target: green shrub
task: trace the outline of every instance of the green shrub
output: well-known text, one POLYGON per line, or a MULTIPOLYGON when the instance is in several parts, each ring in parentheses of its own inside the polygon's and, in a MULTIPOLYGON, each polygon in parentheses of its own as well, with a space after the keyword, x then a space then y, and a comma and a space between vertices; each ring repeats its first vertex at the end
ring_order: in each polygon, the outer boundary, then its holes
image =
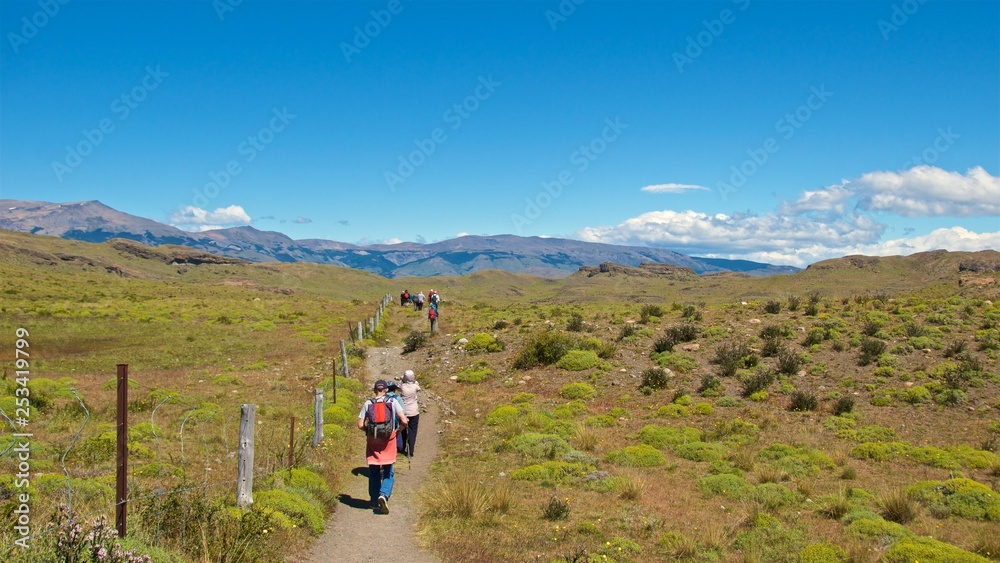
POLYGON ((806 392, 797 391, 792 393, 789 410, 801 412, 818 410, 818 400, 815 394, 806 392))
POLYGON ((848 560, 846 552, 838 546, 826 543, 820 544, 811 544, 802 549, 799 553, 799 559, 800 563, 846 563, 848 560))
POLYGON ((883 341, 875 338, 866 337, 861 340, 860 347, 859 365, 864 366, 868 365, 875 361, 879 356, 885 352, 887 344, 883 341))
POLYGON ((684 427, 678 428, 655 425, 647 425, 639 431, 638 436, 641 442, 659 449, 670 448, 682 444, 694 442, 698 442, 701 437, 701 433, 697 428, 691 427, 684 427))
POLYGON ((799 494, 777 483, 763 483, 755 486, 752 494, 752 498, 759 502, 768 510, 775 510, 781 508, 798 504, 801 500, 799 494))
POLYGON ((697 415, 710 415, 713 411, 712 405, 708 403, 703 402, 697 404, 693 406, 692 412, 697 415))
POLYGON ((326 423, 341 425, 356 424, 357 417, 357 413, 351 413, 341 406, 335 404, 323 410, 323 422, 326 423))
POLYGON ((415 330, 410 332, 410 334, 404 339, 403 353, 411 353, 424 346, 428 341, 428 335, 422 331, 415 330))
POLYGON ((741 393, 743 397, 751 397, 751 395, 764 391, 774 382, 776 377, 773 371, 765 367, 757 369, 753 374, 748 374, 741 379, 741 383, 742 389, 741 393))
POLYGON ((712 461, 725 458, 728 453, 727 448, 721 444, 716 443, 696 442, 689 442, 676 445, 673 451, 680 457, 694 461, 712 461))
POLYGON ((691 410, 687 407, 682 405, 672 403, 661 407, 657 411, 657 417, 674 418, 683 418, 689 416, 691 410))
POLYGON ((603 415, 599 415, 588 418, 584 423, 587 427, 604 427, 604 428, 617 426, 617 419, 610 415, 607 414, 603 415))
POLYGON ((589 413, 589 410, 583 402, 579 400, 574 400, 558 406, 552 412, 553 416, 563 419, 572 418, 579 415, 589 413))
POLYGON ((550 331, 546 331, 537 334, 531 338, 522 350, 514 359, 512 364, 515 369, 527 369, 539 365, 552 365, 559 361, 574 345, 574 338, 568 334, 550 331))
POLYGON ((928 389, 922 385, 916 385, 905 390, 903 400, 912 405, 927 403, 931 402, 931 395, 928 389))
POLYGON ((888 563, 909 563, 913 562, 944 563, 988 563, 989 559, 964 550, 944 542, 927 537, 907 537, 893 544, 884 554, 881 561, 888 563))
POLYGON ((651 354, 651 359, 658 365, 662 367, 667 368, 680 373, 687 373, 697 369, 698 365, 696 361, 688 355, 681 353, 664 352, 651 354))
POLYGON ((729 396, 723 396, 716 402, 717 406, 731 408, 740 406, 741 403, 733 397, 729 396))
POLYGON ((515 421, 520 417, 521 412, 518 408, 511 405, 500 405, 487 415, 486 420, 487 424, 491 426, 495 426, 515 421))
POLYGON ((669 382, 666 372, 661 368, 650 368, 643 371, 642 376, 642 381, 639 387, 644 387, 655 390, 664 389, 668 386, 669 382))
POLYGON ((315 506, 299 495, 283 490, 273 489, 254 494, 254 501, 255 507, 272 509, 285 515, 299 526, 309 530, 315 535, 322 534, 324 526, 324 515, 320 507, 315 506))
POLYGON ((703 493, 706 498, 710 498, 714 496, 720 495, 733 500, 740 500, 748 497, 752 494, 754 487, 742 477, 732 474, 718 474, 699 478, 696 483, 698 487, 703 493))
POLYGON ((719 366, 719 374, 723 377, 729 377, 734 376, 739 369, 747 369, 756 366, 759 360, 746 342, 738 341, 722 344, 717 348, 715 356, 711 362, 719 366))
POLYGON ((949 513, 955 516, 971 520, 977 520, 1000 521, 1000 495, 988 487, 971 479, 961 478, 956 478, 945 481, 923 481, 912 486, 907 490, 917 500, 930 508, 936 506, 947 507, 949 513))
POLYGON ((498 352, 504 350, 504 344, 496 339, 491 335, 486 333, 477 333, 471 337, 465 345, 465 351, 475 351, 498 352))
POLYGON ((621 537, 616 537, 604 544, 597 552, 609 559, 604 560, 632 560, 633 556, 641 552, 641 546, 637 543, 629 539, 621 537))
POLYGON ((548 460, 557 460, 562 458, 572 449, 565 439, 552 434, 530 433, 525 433, 513 437, 508 441, 507 446, 514 451, 519 453, 529 459, 548 460))
POLYGON ((913 533, 903 526, 899 524, 885 520, 880 517, 876 519, 863 518, 852 521, 847 527, 847 535, 876 542, 880 544, 885 545, 892 543, 902 538, 913 536, 913 533))
POLYGON ((762 460, 770 461, 775 468, 782 470, 795 477, 812 476, 818 474, 821 469, 832 469, 836 466, 832 459, 821 451, 803 447, 792 446, 778 442, 771 445, 757 453, 757 457, 762 460))
POLYGON ((521 392, 511 398, 511 402, 515 404, 530 403, 534 400, 536 396, 534 394, 525 392, 521 392))
POLYGON ((857 440, 862 443, 873 442, 895 442, 899 440, 898 436, 895 430, 889 427, 885 427, 877 425, 866 425, 858 429, 857 440))
POLYGON ((662 465, 666 462, 666 458, 662 452, 655 448, 646 444, 641 444, 627 447, 610 452, 605 457, 605 461, 619 465, 638 467, 649 467, 662 465))
POLYGON ((569 350, 556 364, 557 367, 571 371, 580 371, 592 368, 599 364, 599 360, 595 351, 585 350, 569 350))
POLYGON ((854 447, 850 452, 851 456, 858 459, 866 459, 874 461, 888 461, 905 454, 909 452, 910 447, 908 444, 900 442, 869 442, 860 444, 854 447))
POLYGON ((795 375, 801 369, 805 362, 802 356, 788 349, 780 349, 777 355, 778 361, 778 371, 783 374, 788 375, 795 375))
POLYGON ((580 382, 564 385, 560 391, 560 396, 566 399, 572 400, 577 399, 583 400, 590 399, 596 396, 596 391, 591 385, 580 382))
POLYGON ((835 403, 832 411, 835 416, 839 416, 843 414, 849 413, 853 411, 854 405, 855 403, 853 399, 849 397, 841 397, 835 403))
POLYGON ((592 469, 592 466, 578 462, 547 461, 541 464, 530 465, 516 470, 511 474, 511 478, 515 480, 538 481, 546 481, 562 483, 573 478, 580 477, 584 475, 592 469))
POLYGON ((334 498, 327 483, 322 476, 311 470, 303 468, 295 467, 278 471, 265 481, 268 487, 287 489, 306 491, 316 499, 326 503, 332 503, 334 498))
POLYGON ((462 383, 477 384, 487 380, 495 374, 488 366, 476 364, 478 365, 466 369, 460 372, 457 376, 457 382, 462 383))

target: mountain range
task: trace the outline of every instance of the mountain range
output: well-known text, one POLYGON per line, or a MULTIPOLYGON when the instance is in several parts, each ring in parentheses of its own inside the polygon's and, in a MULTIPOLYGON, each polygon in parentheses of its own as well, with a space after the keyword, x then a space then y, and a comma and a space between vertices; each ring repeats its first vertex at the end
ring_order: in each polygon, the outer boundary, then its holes
POLYGON ((247 226, 192 233, 155 221, 121 212, 96 201, 61 203, 9 200, 0 200, 0 229, 38 234, 91 242, 102 242, 115 238, 133 240, 150 246, 179 245, 210 253, 257 262, 305 262, 345 266, 378 274, 390 278, 413 276, 461 275, 491 269, 553 277, 565 277, 584 267, 610 262, 627 266, 638 266, 643 263, 668 264, 690 269, 699 275, 731 271, 756 276, 797 272, 798 268, 747 261, 692 257, 665 249, 592 243, 568 239, 506 235, 486 236, 465 236, 429 244, 411 243, 359 245, 319 239, 294 240, 279 232, 263 231, 247 226))

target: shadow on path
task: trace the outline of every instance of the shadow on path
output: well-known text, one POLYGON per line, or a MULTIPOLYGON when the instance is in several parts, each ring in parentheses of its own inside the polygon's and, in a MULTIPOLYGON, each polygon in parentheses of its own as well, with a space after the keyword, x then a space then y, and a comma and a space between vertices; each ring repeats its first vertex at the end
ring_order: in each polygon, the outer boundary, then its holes
POLYGON ((360 509, 371 510, 372 508, 371 502, 367 499, 359 499, 346 494, 341 494, 338 498, 339 502, 342 504, 355 509, 360 509))
POLYGON ((355 476, 362 477, 368 477, 368 465, 356 467, 351 470, 351 474, 355 476))

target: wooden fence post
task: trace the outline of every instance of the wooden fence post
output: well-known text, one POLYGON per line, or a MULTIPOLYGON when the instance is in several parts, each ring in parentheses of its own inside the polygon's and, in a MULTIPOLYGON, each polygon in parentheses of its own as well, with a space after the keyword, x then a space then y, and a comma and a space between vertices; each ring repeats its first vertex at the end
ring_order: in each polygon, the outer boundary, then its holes
POLYGON ((362 322, 359 321, 357 324, 357 340, 359 341, 363 340, 363 333, 362 322))
POLYGON ((116 485, 116 527, 119 538, 125 538, 127 531, 127 507, 126 503, 127 491, 128 439, 128 364, 117 364, 117 428, 116 485))
POLYGON ((333 387, 333 401, 336 405, 337 399, 337 373, 336 360, 335 357, 332 361, 332 365, 331 367, 332 371, 333 387))
POLYGON ((349 372, 348 359, 345 342, 344 340, 340 340, 340 346, 342 359, 343 373, 343 377, 349 377, 349 372))
POLYGON ((324 401, 322 388, 316 388, 314 402, 314 428, 313 447, 318 447, 323 439, 323 405, 324 401))
POLYGON ((253 488, 254 454, 255 412, 256 404, 242 404, 241 409, 239 432, 238 457, 237 506, 248 507, 253 504, 252 492, 253 488))
POLYGON ((294 464, 294 446, 295 424, 295 417, 292 415, 290 425, 289 449, 288 464, 288 468, 291 469, 294 464))

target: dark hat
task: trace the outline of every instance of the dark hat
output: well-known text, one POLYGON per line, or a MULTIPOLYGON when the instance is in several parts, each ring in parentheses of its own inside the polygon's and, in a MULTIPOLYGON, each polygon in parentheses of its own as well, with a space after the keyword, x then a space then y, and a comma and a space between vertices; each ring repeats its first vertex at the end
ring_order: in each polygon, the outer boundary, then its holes
POLYGON ((388 390, 393 390, 397 389, 398 385, 395 381, 388 381, 387 386, 388 390))
POLYGON ((387 389, 387 384, 385 380, 380 379, 375 382, 374 387, 375 392, 380 391, 387 389))

